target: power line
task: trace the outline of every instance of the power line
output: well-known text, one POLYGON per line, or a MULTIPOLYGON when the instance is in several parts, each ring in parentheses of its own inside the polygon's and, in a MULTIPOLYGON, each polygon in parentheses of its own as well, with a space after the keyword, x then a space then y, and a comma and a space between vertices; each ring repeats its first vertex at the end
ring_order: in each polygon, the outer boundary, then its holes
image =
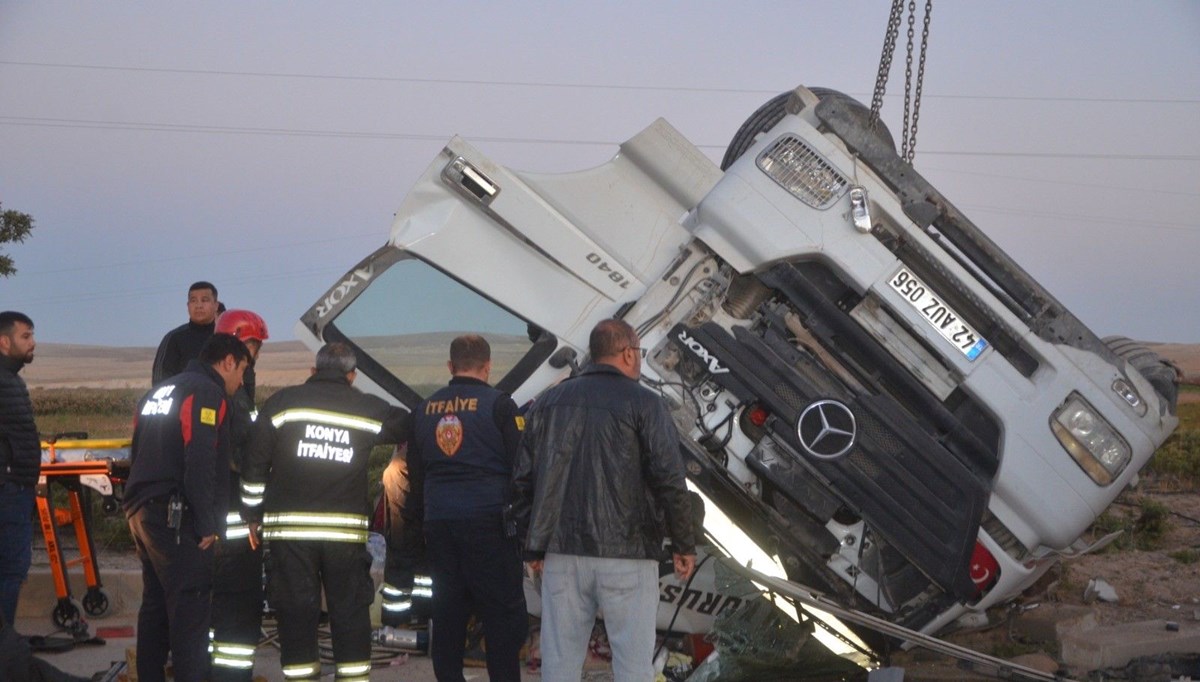
POLYGON ((643 85, 570 83, 542 81, 516 81, 407 77, 361 76, 275 72, 256 72, 221 70, 115 66, 12 61, 0 61, 0 65, 48 68, 177 74, 296 79, 452 85, 559 88, 615 90, 747 94, 777 95, 779 91, 773 90, 643 85))
MULTIPOLYGON (((150 67, 139 67, 0 60, 0 65, 43 68, 221 76, 240 77, 273 78, 453 85, 550 88, 710 93, 721 94, 753 94, 773 96, 781 91, 773 89, 756 89, 598 83, 575 83, 543 81, 496 80, 370 76, 284 72, 268 72, 150 67)), ((934 94, 926 93, 923 98, 958 100, 1066 102, 1091 103, 1168 104, 1199 104, 1200 99, 1176 98, 1078 97, 1046 96, 934 94)), ((859 98, 869 97, 872 93, 846 93, 859 98)))
MULTIPOLYGON (((274 128, 162 123, 31 117, 0 116, 0 125, 84 129, 96 129, 183 133, 307 137, 355 139, 445 141, 449 136, 442 134, 397 133, 274 128)), ((1187 162, 1200 161, 1200 155, 1039 152, 960 151, 921 150, 921 156, 968 156, 972 157, 1158 161, 1187 162)), ((527 144, 542 144, 616 147, 621 141, 573 138, 562 139, 527 137, 464 135, 466 139, 477 142, 527 144)), ((696 148, 724 151, 726 144, 697 144, 696 148)))
POLYGON ((137 260, 114 262, 49 270, 20 271, 20 276, 27 277, 37 275, 51 275, 56 276, 66 273, 73 273, 136 266, 143 266, 151 262, 156 265, 174 262, 203 260, 268 251, 277 252, 283 249, 290 249, 296 247, 330 243, 345 243, 348 239, 369 238, 379 239, 385 235, 380 229, 370 233, 342 234, 335 238, 290 242, 265 246, 203 253, 191 252, 183 256, 137 260))
POLYGON ((1117 225, 1118 226, 1157 229, 1183 232, 1200 233, 1200 224, 1177 223, 1169 222, 1137 220, 1125 220, 1108 216, 1103 217, 1082 215, 1075 213, 1065 213, 1046 211, 1039 211, 1007 207, 983 206, 962 206, 965 211, 984 213, 992 213, 1008 215, 1048 218, 1076 223, 1117 225))
MULTIPOLYGON (((177 288, 163 288, 148 290, 142 286, 131 290, 109 291, 100 292, 92 291, 36 297, 22 297, 22 306, 68 304, 116 299, 126 300, 132 297, 144 298, 148 296, 179 296, 177 288)), ((266 282, 283 281, 318 275, 345 275, 346 267, 326 267, 277 273, 268 275, 252 274, 230 277, 222 277, 220 286, 225 289, 235 284, 251 284, 260 285, 266 282)), ((327 286, 326 279, 317 285, 319 294, 327 286)))
POLYGON ((967 175, 1020 181, 1040 185, 1051 184, 1078 187, 1120 191, 1129 194, 1158 194, 1191 197, 1200 197, 1200 192, 1170 190, 1159 188, 1133 187, 1125 185, 1116 185, 1078 182, 1065 180, 1058 178, 1049 179, 1010 175, 923 165, 920 169, 923 175, 929 176, 928 171, 958 175, 967 175))

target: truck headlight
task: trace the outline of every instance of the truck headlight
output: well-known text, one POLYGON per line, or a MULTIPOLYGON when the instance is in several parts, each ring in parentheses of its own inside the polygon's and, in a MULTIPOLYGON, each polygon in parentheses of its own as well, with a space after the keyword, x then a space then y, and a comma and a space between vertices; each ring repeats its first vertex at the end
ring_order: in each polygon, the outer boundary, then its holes
POLYGON ((849 182, 836 168, 816 151, 794 135, 785 135, 770 145, 757 159, 757 166, 772 179, 791 194, 813 208, 823 210, 833 205, 847 190, 849 182))
POLYGON ((1125 469, 1131 458, 1131 447, 1100 414, 1077 393, 1072 393, 1064 403, 1051 417, 1050 426, 1057 439, 1081 468, 1099 485, 1108 485, 1125 469))

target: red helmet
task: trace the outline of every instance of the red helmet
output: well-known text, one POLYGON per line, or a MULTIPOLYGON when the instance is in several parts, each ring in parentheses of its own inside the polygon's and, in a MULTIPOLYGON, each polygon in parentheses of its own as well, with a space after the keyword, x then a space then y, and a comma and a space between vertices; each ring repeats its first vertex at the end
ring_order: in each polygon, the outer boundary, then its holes
POLYGON ((230 309, 221 314, 216 321, 215 328, 215 333, 231 334, 243 341, 256 340, 263 343, 268 337, 267 325, 262 317, 252 311, 241 309, 230 309))

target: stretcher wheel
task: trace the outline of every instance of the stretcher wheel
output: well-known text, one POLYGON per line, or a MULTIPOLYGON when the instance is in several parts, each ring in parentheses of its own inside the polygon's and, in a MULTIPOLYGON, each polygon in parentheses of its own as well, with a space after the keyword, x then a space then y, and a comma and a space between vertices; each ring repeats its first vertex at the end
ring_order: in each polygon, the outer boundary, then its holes
POLYGON ((80 609, 77 603, 72 599, 70 600, 61 600, 57 603, 52 612, 52 619, 55 625, 63 630, 74 631, 81 619, 80 609))
POLYGON ((82 599, 83 610, 89 615, 98 617, 106 613, 109 607, 109 600, 106 594, 100 590, 89 590, 82 599))

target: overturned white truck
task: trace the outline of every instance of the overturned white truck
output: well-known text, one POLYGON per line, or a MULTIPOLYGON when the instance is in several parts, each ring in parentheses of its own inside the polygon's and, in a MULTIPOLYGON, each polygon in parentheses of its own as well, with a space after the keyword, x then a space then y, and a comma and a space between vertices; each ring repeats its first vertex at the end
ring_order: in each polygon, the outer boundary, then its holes
POLYGON ((1021 594, 1059 557, 1087 550, 1079 537, 1139 471, 1175 427, 1175 370, 1143 347, 1125 339, 1100 340, 897 155, 887 130, 869 124, 866 107, 838 92, 800 87, 768 102, 736 133, 721 170, 663 120, 651 124, 601 167, 569 174, 528 174, 500 166, 459 138, 452 139, 409 194, 396 216, 389 242, 353 268, 304 314, 296 330, 309 344, 348 340, 359 352, 360 385, 410 407, 444 382, 447 341, 458 332, 482 332, 494 345, 497 385, 523 404, 566 376, 585 353, 588 332, 601 318, 622 317, 637 329, 648 352, 643 382, 663 394, 674 410, 690 481, 795 580, 909 628, 936 633, 969 611, 981 611, 1021 594))

